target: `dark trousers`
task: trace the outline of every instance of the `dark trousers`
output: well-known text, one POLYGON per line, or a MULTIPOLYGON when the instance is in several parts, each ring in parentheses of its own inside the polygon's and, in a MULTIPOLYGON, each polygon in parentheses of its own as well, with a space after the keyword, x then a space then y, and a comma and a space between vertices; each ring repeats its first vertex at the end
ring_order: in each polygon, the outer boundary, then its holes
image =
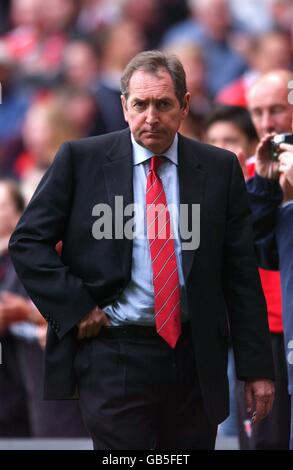
POLYGON ((243 382, 237 382, 237 405, 239 417, 239 438, 241 450, 285 450, 289 449, 290 432, 290 418, 291 412, 290 397, 288 393, 288 383, 283 334, 271 334, 271 340, 275 370, 275 397, 272 409, 268 416, 259 423, 250 429, 251 435, 246 431, 250 431, 245 424, 247 417, 244 399, 244 386, 243 382))
POLYGON ((105 338, 99 337, 82 341, 76 357, 75 366, 78 378, 80 393, 80 405, 84 421, 93 440, 95 450, 174 449, 214 449, 217 426, 210 423, 205 411, 196 372, 190 329, 185 329, 173 351, 159 336, 151 338, 105 338))

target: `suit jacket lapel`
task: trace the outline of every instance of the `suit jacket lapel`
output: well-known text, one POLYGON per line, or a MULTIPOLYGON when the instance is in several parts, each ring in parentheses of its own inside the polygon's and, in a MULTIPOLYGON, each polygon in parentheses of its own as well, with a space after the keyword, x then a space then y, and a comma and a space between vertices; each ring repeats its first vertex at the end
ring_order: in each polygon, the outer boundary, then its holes
POLYGON ((126 206, 133 203, 133 173, 132 152, 130 136, 128 129, 120 134, 119 138, 113 145, 107 156, 108 162, 103 165, 103 168, 109 203, 111 207, 113 216, 113 235, 116 239, 119 257, 121 261, 122 267, 124 273, 125 281, 128 282, 131 274, 132 248, 132 240, 125 238, 124 231, 125 223, 130 217, 124 216, 124 210, 126 206), (119 225, 119 233, 115 228, 115 223, 119 225), (117 196, 120 196, 119 201, 117 206, 117 196), (115 204, 116 197, 116 206, 115 204))
MULTIPOLYGON (((178 147, 179 163, 179 184, 180 204, 184 204, 188 205, 188 221, 189 227, 191 227, 192 219, 192 204, 199 204, 201 214, 203 209, 203 198, 205 174, 201 164, 196 155, 194 149, 194 142, 193 145, 185 138, 179 135, 178 147)), ((196 249, 188 250, 182 250, 182 260, 184 277, 186 282, 190 272, 196 251, 196 249)), ((194 227, 195 231, 201 227, 194 227)))

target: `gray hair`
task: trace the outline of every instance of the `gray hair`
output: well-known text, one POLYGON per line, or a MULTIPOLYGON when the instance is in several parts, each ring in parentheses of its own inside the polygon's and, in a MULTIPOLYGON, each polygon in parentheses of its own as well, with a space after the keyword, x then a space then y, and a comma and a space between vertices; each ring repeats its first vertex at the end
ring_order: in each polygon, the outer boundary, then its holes
POLYGON ((121 91, 126 100, 129 95, 129 83, 132 76, 138 70, 156 75, 160 70, 165 69, 170 75, 174 86, 174 90, 181 107, 184 105, 184 97, 187 92, 185 71, 179 59, 174 55, 169 55, 157 50, 152 50, 150 51, 145 51, 138 54, 128 63, 123 72, 121 79, 121 91))

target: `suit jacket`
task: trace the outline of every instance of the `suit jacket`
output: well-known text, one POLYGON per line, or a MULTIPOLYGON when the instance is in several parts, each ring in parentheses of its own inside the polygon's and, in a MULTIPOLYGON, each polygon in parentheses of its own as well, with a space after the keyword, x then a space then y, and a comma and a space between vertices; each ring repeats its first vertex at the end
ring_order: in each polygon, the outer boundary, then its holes
MULTIPOLYGON (((63 144, 50 168, 42 180, 11 238, 10 248, 16 269, 32 299, 49 323, 46 353, 45 398, 73 397, 76 390, 73 362, 77 346, 76 325, 96 304, 102 307, 116 300, 130 280, 132 257, 132 241, 125 238, 96 240, 92 235, 93 218, 92 209, 98 202, 112 205, 114 215, 114 197, 122 194, 125 206, 133 201, 132 168, 132 150, 129 129, 114 133, 63 144), (59 239, 64 242, 61 259, 54 248, 59 239)), ((239 378, 273 378, 273 369, 265 303, 259 279, 252 238, 252 232, 247 192, 237 157, 229 152, 178 136, 180 203, 201 205, 201 237, 199 249, 182 251, 182 258, 189 308, 197 370, 206 407, 211 419, 218 424, 228 413, 227 353, 229 328, 235 352, 237 374, 239 378)))

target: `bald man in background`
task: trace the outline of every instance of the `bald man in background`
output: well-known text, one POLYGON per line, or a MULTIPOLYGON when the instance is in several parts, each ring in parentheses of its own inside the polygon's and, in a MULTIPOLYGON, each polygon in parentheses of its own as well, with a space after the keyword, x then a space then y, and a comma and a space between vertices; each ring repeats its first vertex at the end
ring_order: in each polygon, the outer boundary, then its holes
MULTIPOLYGON (((250 193, 254 220, 255 245, 257 252, 260 266, 265 269, 280 270, 282 290, 283 320, 285 348, 281 340, 284 335, 272 335, 272 342, 276 373, 276 394, 274 406, 269 417, 253 429, 251 439, 258 448, 288 448, 289 442, 290 414, 290 396, 293 392, 293 360, 290 360, 290 343, 293 347, 293 307, 292 284, 293 272, 291 260, 293 253, 293 145, 282 144, 280 148, 279 162, 272 162, 270 141, 275 134, 288 133, 292 132, 292 105, 289 101, 290 82, 293 86, 293 73, 286 70, 278 70, 264 75, 251 87, 248 93, 248 104, 252 119, 261 142, 256 149, 256 176, 248 182, 248 189, 250 193), (289 376, 287 379, 286 366, 289 376)), ((291 437, 290 448, 293 449, 293 431, 291 422, 291 437)))

